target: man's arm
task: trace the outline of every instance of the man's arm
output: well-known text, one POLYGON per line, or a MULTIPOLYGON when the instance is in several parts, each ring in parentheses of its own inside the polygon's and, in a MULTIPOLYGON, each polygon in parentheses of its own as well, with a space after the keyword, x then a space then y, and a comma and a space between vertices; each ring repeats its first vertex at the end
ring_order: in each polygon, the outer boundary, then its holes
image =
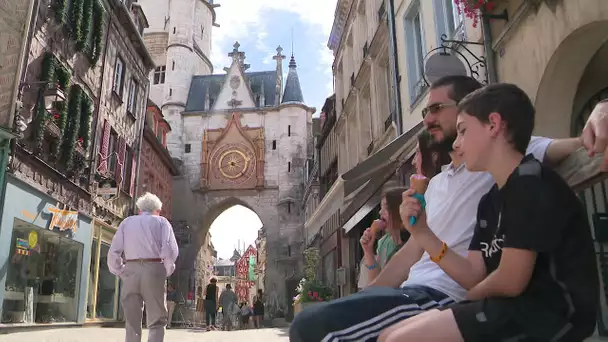
POLYGON ((167 276, 170 276, 175 270, 175 262, 179 254, 179 250, 174 233, 172 226, 166 218, 162 217, 161 219, 161 223, 163 226, 165 239, 162 243, 161 249, 161 253, 160 257, 163 261, 167 272, 167 276))
POLYGON ((424 250, 418 245, 414 239, 410 238, 401 249, 398 250, 389 261, 374 280, 370 282, 368 286, 383 286, 397 288, 408 278, 410 269, 422 257, 424 250))
POLYGON ((608 98, 598 103, 590 115, 583 130, 582 136, 583 144, 591 157, 596 153, 604 153, 604 162, 601 168, 602 171, 608 171, 608 98))
POLYGON ((565 159, 580 148, 583 147, 582 143, 581 138, 568 138, 566 139, 556 139, 552 141, 548 146, 546 151, 544 163, 550 166, 556 166, 565 159))
POLYGON ((125 220, 123 220, 119 226, 117 231, 113 237, 107 257, 107 264, 109 269, 111 273, 117 276, 120 276, 123 270, 124 266, 124 262, 122 256, 124 249, 124 232, 123 234, 125 220))

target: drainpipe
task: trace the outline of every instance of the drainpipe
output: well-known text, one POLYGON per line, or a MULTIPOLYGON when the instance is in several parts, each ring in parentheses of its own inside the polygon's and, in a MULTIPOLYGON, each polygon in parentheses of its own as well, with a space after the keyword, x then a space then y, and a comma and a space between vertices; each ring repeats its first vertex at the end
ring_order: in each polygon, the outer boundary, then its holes
POLYGON ((388 4, 387 19, 388 17, 389 39, 389 66, 392 70, 392 81, 394 85, 394 99, 395 111, 393 114, 393 121, 395 122, 397 129, 397 136, 403 134, 402 115, 402 109, 400 85, 400 80, 397 48, 396 29, 395 25, 394 0, 387 0, 388 4))
POLYGON ((483 10, 482 8, 481 19, 484 48, 486 56, 486 69, 488 77, 488 84, 498 83, 498 79, 495 60, 496 56, 495 52, 492 46, 492 38, 490 22, 489 17, 484 8, 483 10))
MULTIPOLYGON (((101 79, 102 81, 99 87, 99 90, 97 94, 97 102, 95 107, 96 113, 96 122, 92 125, 91 142, 91 147, 92 154, 89 179, 89 186, 93 182, 97 167, 98 155, 95 151, 95 147, 98 143, 97 133, 97 129, 99 125, 101 117, 101 113, 100 109, 104 86, 103 80, 104 80, 106 65, 106 60, 108 47, 110 32, 111 28, 113 24, 112 16, 108 14, 108 25, 106 31, 106 36, 105 38, 101 72, 101 79)), ((92 194, 93 198, 96 194, 92 194)))

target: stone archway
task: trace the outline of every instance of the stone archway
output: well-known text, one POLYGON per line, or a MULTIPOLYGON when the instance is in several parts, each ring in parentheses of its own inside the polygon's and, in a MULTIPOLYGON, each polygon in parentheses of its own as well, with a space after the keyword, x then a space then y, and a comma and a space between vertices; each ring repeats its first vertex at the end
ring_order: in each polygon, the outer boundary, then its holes
POLYGON ((584 86, 581 81, 591 61, 608 39, 606 33, 608 29, 608 20, 588 24, 577 29, 561 42, 548 63, 538 88, 535 104, 537 110, 536 125, 536 134, 557 137, 567 137, 573 133, 571 128, 573 117, 572 113, 576 110, 575 101, 579 92, 579 86, 584 86))

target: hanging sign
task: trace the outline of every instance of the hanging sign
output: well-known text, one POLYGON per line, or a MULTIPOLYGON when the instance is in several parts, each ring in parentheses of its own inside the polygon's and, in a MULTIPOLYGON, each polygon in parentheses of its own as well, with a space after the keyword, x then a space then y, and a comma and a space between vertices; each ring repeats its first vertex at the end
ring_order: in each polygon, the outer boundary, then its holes
POLYGON ((52 213, 53 216, 49 227, 52 231, 56 226, 60 231, 71 230, 75 232, 77 228, 78 218, 78 211, 62 210, 55 207, 52 207, 47 210, 52 213))
POLYGON ((16 254, 28 256, 30 253, 29 249, 29 245, 28 240, 17 238, 16 241, 16 254))

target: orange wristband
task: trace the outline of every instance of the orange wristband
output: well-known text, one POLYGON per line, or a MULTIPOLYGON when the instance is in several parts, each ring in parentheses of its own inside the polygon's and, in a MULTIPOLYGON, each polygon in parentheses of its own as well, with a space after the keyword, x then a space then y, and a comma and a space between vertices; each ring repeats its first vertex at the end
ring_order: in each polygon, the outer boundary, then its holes
POLYGON ((431 256, 430 258, 433 262, 438 263, 443 259, 448 250, 448 247, 446 243, 444 241, 442 247, 442 248, 438 256, 435 257, 431 256))

